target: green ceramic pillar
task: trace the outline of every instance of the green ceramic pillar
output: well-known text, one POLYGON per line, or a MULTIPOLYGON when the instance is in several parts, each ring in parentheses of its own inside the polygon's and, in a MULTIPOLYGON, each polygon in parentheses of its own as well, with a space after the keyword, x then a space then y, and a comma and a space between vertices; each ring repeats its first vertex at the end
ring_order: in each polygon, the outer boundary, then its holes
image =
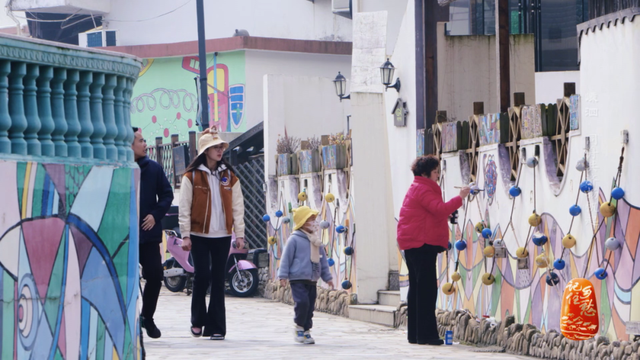
POLYGON ((102 89, 102 98, 103 96, 102 106, 104 123, 106 130, 104 137, 104 145, 106 149, 106 156, 107 160, 118 161, 118 150, 115 143, 115 140, 118 135, 118 129, 115 120, 115 114, 114 103, 115 99, 114 90, 117 84, 117 77, 114 75, 106 75, 104 87, 102 89))
POLYGON ((115 101, 114 102, 114 112, 116 127, 117 125, 118 134, 115 139, 115 144, 118 150, 118 160, 123 161, 127 161, 127 148, 129 148, 131 144, 126 143, 125 139, 127 138, 127 130, 125 126, 125 122, 123 113, 124 99, 123 95, 126 85, 126 78, 119 76, 117 79, 117 84, 114 90, 115 101))
POLYGON ((91 94, 90 99, 90 104, 91 120, 93 127, 93 133, 91 137, 91 143, 93 147, 93 158, 102 160, 107 159, 106 152, 106 148, 104 142, 104 138, 107 131, 103 117, 102 98, 103 100, 102 89, 105 84, 105 75, 102 73, 93 73, 93 81, 90 86, 90 90, 91 94))
POLYGON ((26 63, 18 62, 11 62, 11 71, 9 75, 9 111, 11 119, 11 125, 9 129, 9 136, 11 143, 11 154, 27 155, 27 144, 24 138, 24 132, 27 128, 27 121, 24 110, 23 90, 24 92, 23 80, 27 72, 27 68, 26 63))
POLYGON ((66 75, 66 80, 64 83, 64 113, 68 129, 64 136, 67 148, 68 156, 80 158, 81 156, 81 147, 78 140, 78 136, 81 131, 81 126, 78 118, 77 95, 77 85, 79 81, 79 71, 75 70, 67 70, 66 75))
POLYGON ((93 80, 93 73, 89 71, 82 71, 79 80, 77 87, 78 92, 77 99, 77 111, 81 129, 78 138, 81 147, 82 157, 85 158, 94 158, 94 148, 91 143, 91 137, 94 131, 93 125, 91 120, 90 101, 90 93, 89 88, 93 80))
POLYGON ((11 153, 11 142, 9 139, 8 131, 11 126, 11 119, 9 114, 8 99, 8 87, 9 85, 7 76, 11 70, 11 63, 8 61, 0 61, 0 153, 8 154, 11 153))
POLYGON ((51 102, 51 80, 53 77, 53 67, 49 66, 41 66, 39 70, 39 76, 36 81, 37 87, 37 94, 38 114, 40 121, 41 127, 38 133, 38 139, 40 143, 42 156, 55 156, 55 149, 51 134, 53 132, 55 125, 52 115, 51 102))
POLYGON ((64 103, 64 83, 67 77, 67 71, 63 68, 55 68, 53 72, 53 78, 51 82, 51 109, 54 125, 54 129, 51 135, 55 150, 55 156, 62 157, 68 157, 67 146, 64 137, 68 130, 67 122, 65 118, 64 103))

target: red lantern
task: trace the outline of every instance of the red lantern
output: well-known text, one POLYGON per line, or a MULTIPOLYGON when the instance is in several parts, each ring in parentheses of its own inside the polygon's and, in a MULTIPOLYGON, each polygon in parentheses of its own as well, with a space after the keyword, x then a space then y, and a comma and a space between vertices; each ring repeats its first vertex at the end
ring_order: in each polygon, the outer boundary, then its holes
POLYGON ((593 285, 589 280, 582 278, 570 280, 565 288, 563 298, 560 325, 561 332, 567 338, 571 340, 584 340, 589 339, 597 335, 599 326, 599 316, 597 306, 596 297, 593 285))

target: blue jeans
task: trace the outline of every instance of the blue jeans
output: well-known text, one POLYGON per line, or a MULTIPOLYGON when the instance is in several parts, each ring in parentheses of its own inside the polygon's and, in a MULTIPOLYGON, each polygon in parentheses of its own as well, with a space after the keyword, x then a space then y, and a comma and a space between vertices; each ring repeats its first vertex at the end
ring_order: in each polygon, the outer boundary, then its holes
POLYGON ((312 328, 313 323, 312 320, 317 293, 316 283, 308 282, 300 282, 294 281, 290 283, 293 299, 295 303, 294 310, 295 314, 294 321, 297 325, 301 327, 306 331, 312 328))

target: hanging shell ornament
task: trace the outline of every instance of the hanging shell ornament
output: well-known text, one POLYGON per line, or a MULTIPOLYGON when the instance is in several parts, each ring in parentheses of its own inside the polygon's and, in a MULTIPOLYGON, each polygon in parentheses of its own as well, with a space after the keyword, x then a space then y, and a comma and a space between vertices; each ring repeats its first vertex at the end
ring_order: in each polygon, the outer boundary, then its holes
POLYGON ((331 193, 327 193, 324 198, 325 198, 325 200, 329 203, 333 203, 335 200, 335 196, 331 193))
POLYGON ((516 251, 516 256, 519 258, 524 258, 528 257, 528 253, 529 254, 527 249, 523 247, 519 247, 516 251))
POLYGON ((450 295, 454 293, 455 292, 455 288, 453 284, 449 282, 447 282, 443 284, 442 291, 445 295, 450 295))
POLYGON ((494 257, 495 253, 495 247, 491 245, 489 245, 485 247, 483 251, 484 256, 490 258, 494 257))
POLYGON ((573 235, 569 234, 567 234, 562 240, 562 246, 568 249, 573 248, 576 244, 577 241, 573 235))
POLYGON ((490 273, 484 273, 482 277, 482 282, 486 285, 492 285, 495 281, 495 276, 494 276, 490 273))
POLYGON ((528 221, 531 226, 535 227, 541 224, 541 216, 536 213, 534 213, 529 217, 528 221))
POLYGON ((616 208, 616 205, 614 205, 609 202, 604 202, 600 207, 600 211, 603 216, 607 218, 613 216, 615 212, 616 208))
POLYGON ((456 282, 460 280, 461 278, 461 276, 459 272, 454 272, 451 276, 452 281, 456 282))
POLYGON ((565 337, 571 340, 586 340, 592 338, 598 334, 599 324, 599 317, 596 297, 593 285, 589 280, 582 278, 570 280, 565 287, 561 308, 560 330, 565 337))

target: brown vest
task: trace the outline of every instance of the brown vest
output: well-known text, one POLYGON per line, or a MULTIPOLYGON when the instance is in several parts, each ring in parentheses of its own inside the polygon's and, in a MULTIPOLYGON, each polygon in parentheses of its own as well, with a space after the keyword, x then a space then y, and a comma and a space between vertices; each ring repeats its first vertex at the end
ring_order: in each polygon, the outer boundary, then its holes
MULTIPOLYGON (((209 233, 210 222, 212 209, 210 188, 207 173, 197 169, 192 172, 186 173, 184 176, 192 183, 193 193, 191 209, 191 231, 207 234, 209 233), (192 179, 195 173, 195 181, 192 179)), ((220 185, 219 189, 223 206, 223 210, 225 217, 225 223, 228 234, 231 235, 233 226, 232 191, 233 186, 239 181, 234 173, 228 169, 220 172, 220 185)))

